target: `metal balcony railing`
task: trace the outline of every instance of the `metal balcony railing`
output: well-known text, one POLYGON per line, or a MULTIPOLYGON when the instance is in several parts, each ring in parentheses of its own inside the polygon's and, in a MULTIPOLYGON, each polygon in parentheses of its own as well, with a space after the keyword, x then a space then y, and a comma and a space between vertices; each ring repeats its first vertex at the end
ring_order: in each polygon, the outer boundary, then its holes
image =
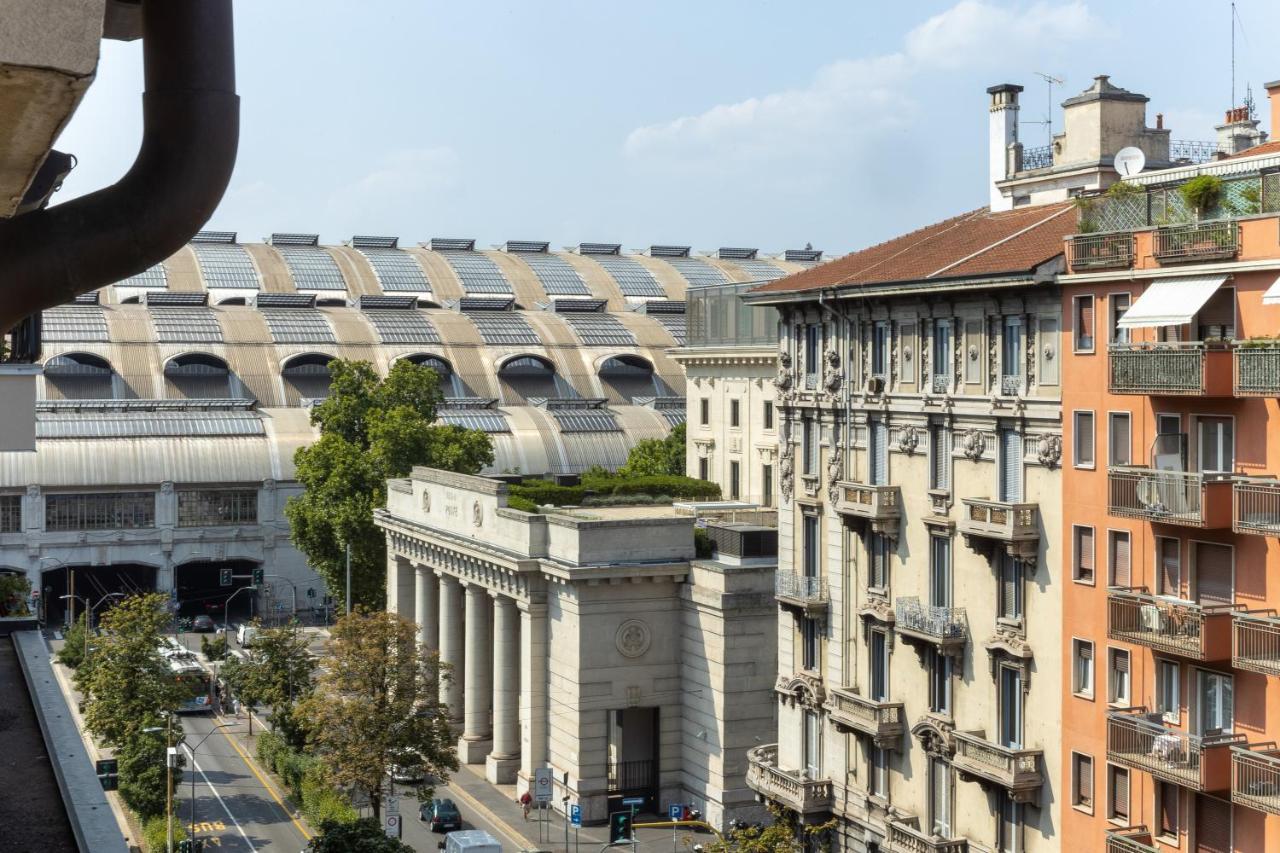
POLYGON ((1231 605, 1207 605, 1155 596, 1140 588, 1112 588, 1108 589, 1108 637, 1140 645, 1160 651, 1201 660, 1223 660, 1230 652, 1229 634, 1232 616, 1236 611, 1231 605))
POLYGON ((871 737, 878 748, 895 748, 900 746, 900 740, 905 728, 903 703, 875 701, 859 694, 855 689, 846 687, 833 687, 829 692, 826 704, 831 720, 838 726, 860 732, 871 737))
POLYGON ((1161 853, 1154 845, 1154 840, 1151 833, 1146 826, 1131 826, 1115 830, 1111 830, 1106 833, 1106 853, 1161 853))
POLYGON ((630 761, 608 763, 606 768, 608 791, 613 792, 638 790, 656 787, 657 780, 657 766, 655 760, 636 760, 630 761))
POLYGON ((1240 238, 1239 224, 1231 220, 1219 220, 1195 224, 1164 227, 1157 229, 1154 236, 1153 253, 1161 263, 1176 263, 1229 258, 1235 257, 1239 250, 1240 238))
POLYGON ((1231 346, 1221 342, 1136 342, 1111 344, 1108 349, 1109 369, 1109 388, 1112 393, 1166 396, 1230 396, 1232 392, 1227 372, 1231 346))
POLYGON ((1280 481, 1261 479, 1239 478, 1233 482, 1233 528, 1236 532, 1268 536, 1280 536, 1280 481))
POLYGON ((1272 611, 1260 612, 1236 612, 1233 616, 1232 660, 1233 667, 1267 675, 1280 676, 1280 618, 1272 611))
POLYGON ((938 646, 946 653, 957 653, 966 643, 968 627, 965 608, 929 606, 923 605, 917 597, 901 597, 895 600, 895 630, 906 639, 924 641, 938 646))
POLYGON ((1273 815, 1280 815, 1280 752, 1274 743, 1232 747, 1232 781, 1231 798, 1233 802, 1273 815))
POLYGON ((1046 146, 1027 147, 1022 150, 1021 170, 1031 170, 1049 167, 1053 165, 1053 145, 1044 145, 1046 146))
POLYGON ((758 747, 748 751, 748 770, 746 778, 747 785, 761 795, 803 815, 830 811, 833 804, 833 788, 830 780, 809 780, 798 771, 786 771, 778 767, 778 746, 774 744, 758 747))
POLYGON ((1135 256, 1133 232, 1109 232, 1078 235, 1071 238, 1067 244, 1069 264, 1073 270, 1124 268, 1131 267, 1135 256))
POLYGON ((1280 346, 1273 344, 1256 345, 1248 342, 1236 344, 1234 350, 1234 395, 1239 396, 1263 396, 1267 397, 1280 396, 1280 346))
POLYGON ((961 498, 966 510, 959 523, 961 532, 968 535, 975 535, 1008 543, 1017 542, 1035 542, 1039 540, 1039 512, 1037 503, 1016 503, 990 500, 983 498, 961 498))
POLYGON ((1043 749, 1013 749, 988 740, 984 731, 957 731, 952 736, 956 749, 953 761, 954 768, 962 774, 976 777, 996 784, 1008 790, 1016 801, 1029 802, 1035 799, 1044 781, 1042 769, 1043 749))
POLYGON ((780 571, 775 574, 775 596, 783 603, 809 610, 826 608, 829 602, 828 584, 825 578, 780 571))
POLYGON ((1227 511, 1232 475, 1164 470, 1132 466, 1115 466, 1108 469, 1108 513, 1116 516, 1141 518, 1164 523, 1207 528, 1230 525, 1227 511))
POLYGON ((1158 715, 1147 714, 1145 707, 1112 711, 1107 714, 1107 758, 1112 762, 1147 772, 1159 779, 1200 792, 1226 789, 1230 783, 1230 746, 1243 743, 1243 735, 1225 734, 1198 736, 1160 724, 1158 715))
POLYGON ((887 824, 887 833, 886 850, 890 853, 967 853, 971 849, 967 838, 950 839, 940 839, 926 834, 903 820, 890 820, 887 824))

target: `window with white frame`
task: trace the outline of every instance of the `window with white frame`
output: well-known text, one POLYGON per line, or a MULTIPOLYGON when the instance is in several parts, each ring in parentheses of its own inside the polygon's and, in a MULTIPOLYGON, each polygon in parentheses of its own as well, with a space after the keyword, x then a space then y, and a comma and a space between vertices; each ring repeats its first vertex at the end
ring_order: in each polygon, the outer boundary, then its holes
POLYGON ((1119 324, 1131 305, 1131 295, 1127 293, 1113 293, 1109 298, 1111 318, 1110 329, 1112 343, 1127 343, 1131 340, 1128 328, 1121 328, 1119 324))
POLYGON ((1072 690, 1076 695, 1086 698, 1092 698, 1094 682, 1094 644, 1090 641, 1079 639, 1072 639, 1072 690))
POLYGON ((950 770, 950 765, 938 758, 930 758, 928 763, 930 832, 933 836, 941 838, 950 838, 952 834, 952 820, 950 770))
POLYGON ((869 750, 868 759, 868 794, 886 800, 889 796, 889 749, 872 746, 869 750))
POLYGON ((999 732, 1000 744, 1009 749, 1021 749, 1023 742, 1023 712, 1024 694, 1022 669, 1012 666, 1000 666, 999 671, 999 732))
POLYGON ((1090 295, 1073 296, 1072 303, 1073 333, 1073 350, 1078 353, 1092 353, 1094 349, 1094 297, 1090 295))
POLYGON ((1082 583, 1094 584, 1095 576, 1095 561, 1094 528, 1080 525, 1073 525, 1072 530, 1073 544, 1073 575, 1075 580, 1082 583))
POLYGON ((1023 363, 1023 318, 1019 316, 1008 316, 1003 319, 1002 340, 1002 372, 1001 393, 1007 395, 1017 394, 1022 392, 1023 363))
POLYGON ((1094 413, 1090 411, 1075 411, 1073 415, 1073 465, 1078 468, 1095 468, 1095 436, 1094 413))
POLYGON ((1091 756, 1073 752, 1071 758, 1071 800, 1074 807, 1091 812, 1093 807, 1093 760, 1091 756))
POLYGON ((1108 701, 1113 704, 1127 707, 1131 700, 1131 662, 1129 650, 1110 648, 1108 652, 1108 701))

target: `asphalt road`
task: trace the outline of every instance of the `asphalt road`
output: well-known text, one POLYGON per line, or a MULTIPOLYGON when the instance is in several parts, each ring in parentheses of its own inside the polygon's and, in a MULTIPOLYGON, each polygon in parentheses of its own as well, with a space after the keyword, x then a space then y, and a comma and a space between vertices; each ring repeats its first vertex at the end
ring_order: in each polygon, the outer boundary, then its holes
POLYGON ((297 853, 306 848, 308 839, 255 770, 250 767, 231 736, 217 728, 221 718, 204 714, 183 716, 182 720, 186 734, 187 766, 175 805, 176 815, 189 827, 191 822, 192 784, 194 775, 196 836, 205 839, 205 849, 233 853, 264 851, 297 853))

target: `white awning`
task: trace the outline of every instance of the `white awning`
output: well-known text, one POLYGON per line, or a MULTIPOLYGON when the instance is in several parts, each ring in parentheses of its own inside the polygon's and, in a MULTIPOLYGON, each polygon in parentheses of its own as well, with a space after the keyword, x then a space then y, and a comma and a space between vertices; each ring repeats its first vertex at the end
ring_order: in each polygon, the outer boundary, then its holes
POLYGON ((1189 323, 1193 317, 1226 280, 1227 275, 1213 276, 1181 277, 1155 280, 1130 307, 1117 325, 1121 328, 1136 328, 1174 326, 1189 323))
POLYGON ((1280 304, 1280 278, 1277 279, 1264 293, 1262 299, 1263 304, 1280 304))

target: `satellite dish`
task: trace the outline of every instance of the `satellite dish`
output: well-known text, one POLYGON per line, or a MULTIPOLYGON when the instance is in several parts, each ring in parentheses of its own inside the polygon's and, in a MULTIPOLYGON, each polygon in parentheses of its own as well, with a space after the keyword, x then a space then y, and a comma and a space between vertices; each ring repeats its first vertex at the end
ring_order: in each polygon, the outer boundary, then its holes
POLYGON ((1142 172, 1145 166, 1145 154, 1140 148, 1129 146, 1120 150, 1114 157, 1114 166, 1117 172, 1124 178, 1132 177, 1142 172))

